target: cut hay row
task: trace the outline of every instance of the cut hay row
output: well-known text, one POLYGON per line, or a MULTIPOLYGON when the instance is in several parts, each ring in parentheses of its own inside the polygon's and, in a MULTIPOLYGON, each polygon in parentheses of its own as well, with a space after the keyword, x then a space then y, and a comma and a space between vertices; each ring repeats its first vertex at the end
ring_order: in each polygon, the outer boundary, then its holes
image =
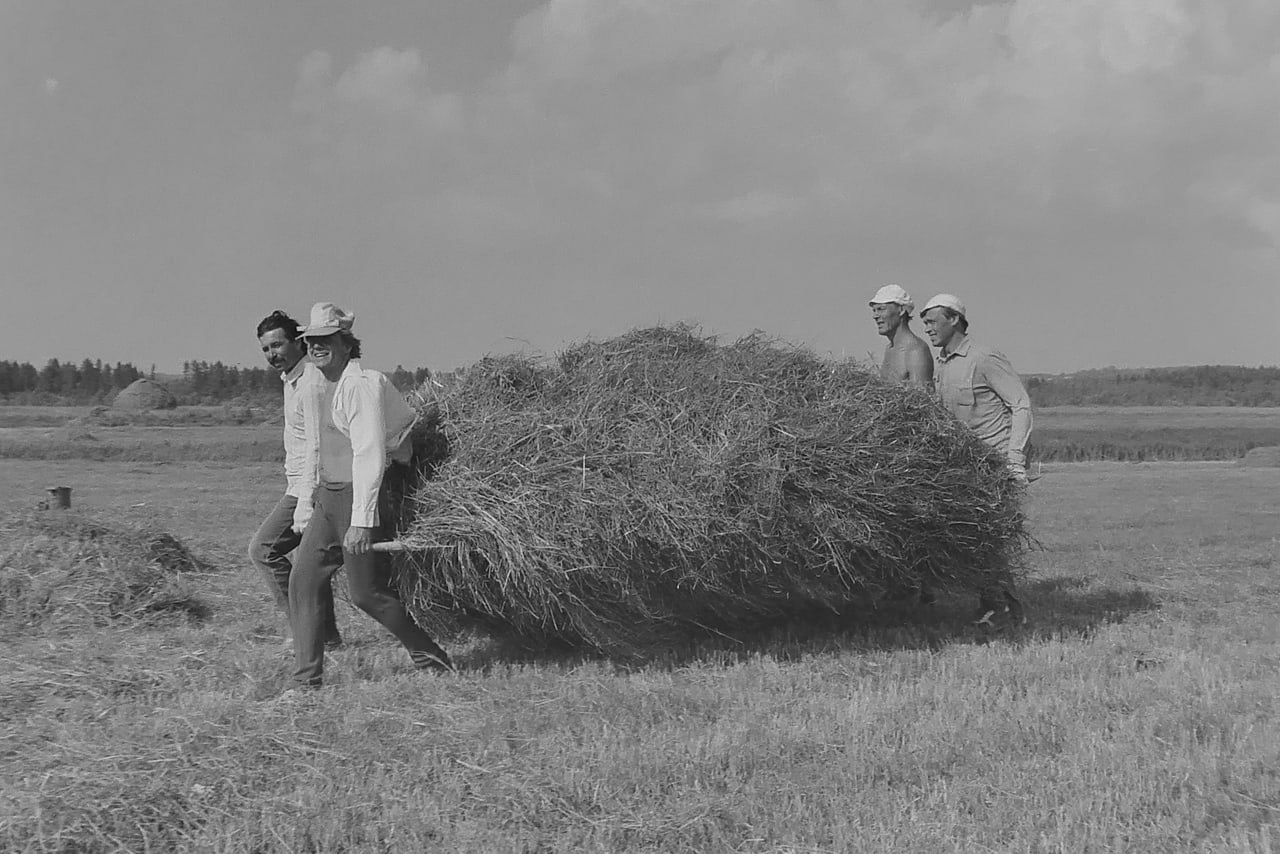
POLYGON ((401 587, 419 621, 446 630, 462 615, 529 638, 554 639, 616 654, 695 633, 748 631, 762 622, 926 586, 970 590, 1009 579, 1027 542, 1017 488, 1008 483, 1002 461, 924 393, 889 384, 851 363, 832 364, 803 349, 757 335, 724 346, 686 327, 643 329, 615 339, 572 346, 550 365, 519 356, 484 359, 447 387, 424 390, 418 404, 435 429, 434 473, 408 500, 400 537, 412 550, 400 559, 401 587))
POLYGON ((13 516, 0 522, 0 631, 45 630, 125 622, 138 622, 176 615, 201 617, 207 613, 184 574, 209 570, 170 534, 101 521, 77 513, 48 511, 13 516))

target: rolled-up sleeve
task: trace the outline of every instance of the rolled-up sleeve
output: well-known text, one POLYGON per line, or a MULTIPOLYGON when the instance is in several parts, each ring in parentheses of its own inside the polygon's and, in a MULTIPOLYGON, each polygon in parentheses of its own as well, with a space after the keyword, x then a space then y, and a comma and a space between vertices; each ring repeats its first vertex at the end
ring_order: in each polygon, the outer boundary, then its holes
POLYGON ((368 377, 361 377, 345 384, 342 405, 348 420, 349 434, 352 450, 352 486, 353 492, 351 525, 357 527, 376 527, 378 523, 378 496, 384 472, 386 456, 385 420, 379 383, 368 377))
POLYGON ((1025 464, 1026 449, 1033 426, 1033 419, 1030 398, 1023 383, 1009 361, 1002 353, 992 352, 983 360, 982 371, 985 384, 1000 398, 1010 415, 1009 435, 1007 455, 1010 462, 1025 464))

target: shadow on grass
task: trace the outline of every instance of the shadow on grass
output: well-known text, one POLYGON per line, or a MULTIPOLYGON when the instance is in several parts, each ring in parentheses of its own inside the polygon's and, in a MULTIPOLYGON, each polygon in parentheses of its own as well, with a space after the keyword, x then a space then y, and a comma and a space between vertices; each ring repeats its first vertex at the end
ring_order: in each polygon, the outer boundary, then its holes
POLYGON ((1131 615, 1156 610, 1160 604, 1141 588, 1094 587, 1088 576, 1036 579, 1021 585, 1018 595, 1026 608, 1027 625, 993 632, 974 626, 975 597, 961 595, 940 597, 936 603, 868 603, 838 612, 816 608, 783 621, 763 624, 748 633, 713 635, 686 639, 625 657, 596 655, 568 646, 541 645, 512 636, 490 636, 457 658, 462 669, 482 672, 497 666, 522 665, 570 667, 589 662, 610 663, 622 670, 638 667, 678 667, 700 662, 733 663, 762 656, 787 662, 818 654, 915 650, 938 650, 955 644, 984 644, 996 639, 1017 643, 1051 639, 1088 638, 1101 626, 1122 622, 1131 615))

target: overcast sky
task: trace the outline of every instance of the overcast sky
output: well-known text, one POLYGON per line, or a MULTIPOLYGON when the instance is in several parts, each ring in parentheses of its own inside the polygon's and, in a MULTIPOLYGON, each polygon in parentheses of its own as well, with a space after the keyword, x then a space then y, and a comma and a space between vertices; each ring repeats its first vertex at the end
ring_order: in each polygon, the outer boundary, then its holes
POLYGON ((331 299, 356 312, 368 367, 449 367, 515 348, 553 352, 568 342, 684 319, 732 337, 757 327, 830 353, 862 357, 881 348, 865 302, 882 283, 900 283, 922 301, 943 290, 967 301, 973 335, 1005 351, 1024 373, 1113 365, 1277 364, 1280 279, 1280 3, 1275 0, 857 0, 386 0, 242 0, 0 0, 0 285, 6 317, 0 359, 99 358, 173 370, 190 358, 259 365, 252 327, 277 306, 303 316, 313 301, 331 299))

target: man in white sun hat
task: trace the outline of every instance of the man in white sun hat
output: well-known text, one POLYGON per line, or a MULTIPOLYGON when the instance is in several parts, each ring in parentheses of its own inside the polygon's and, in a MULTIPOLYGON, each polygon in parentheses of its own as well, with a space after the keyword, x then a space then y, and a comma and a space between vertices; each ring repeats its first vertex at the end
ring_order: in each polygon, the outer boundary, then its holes
POLYGON ((933 378, 933 360, 927 344, 910 329, 909 323, 914 310, 914 303, 909 293, 897 284, 888 284, 878 290, 869 303, 878 333, 888 339, 880 371, 882 377, 887 380, 915 386, 931 386, 933 378))
POLYGON ((372 552, 373 541, 393 535, 397 506, 412 470, 412 431, 417 416, 384 374, 360 366, 361 343, 352 332, 355 316, 326 301, 312 307, 309 324, 299 333, 307 340, 311 360, 321 374, 320 393, 309 397, 311 409, 304 418, 311 461, 306 470, 313 476, 313 511, 302 535, 290 584, 290 608, 294 623, 296 665, 291 688, 312 688, 321 686, 324 660, 322 588, 340 565, 346 569, 351 601, 387 628, 402 643, 419 670, 452 671, 448 655, 413 620, 391 585, 391 568, 387 555, 372 552))
MULTIPOLYGON (((969 339, 966 307, 958 297, 945 293, 934 296, 924 306, 921 315, 927 336, 938 350, 934 374, 935 387, 944 405, 982 440, 1004 455, 1011 480, 1026 486, 1026 450, 1032 428, 1032 412, 1029 396, 1019 376, 1003 353, 969 339)), ((997 618, 1010 618, 1021 623, 1023 610, 1010 589, 982 591, 979 623, 989 625, 997 618)))

